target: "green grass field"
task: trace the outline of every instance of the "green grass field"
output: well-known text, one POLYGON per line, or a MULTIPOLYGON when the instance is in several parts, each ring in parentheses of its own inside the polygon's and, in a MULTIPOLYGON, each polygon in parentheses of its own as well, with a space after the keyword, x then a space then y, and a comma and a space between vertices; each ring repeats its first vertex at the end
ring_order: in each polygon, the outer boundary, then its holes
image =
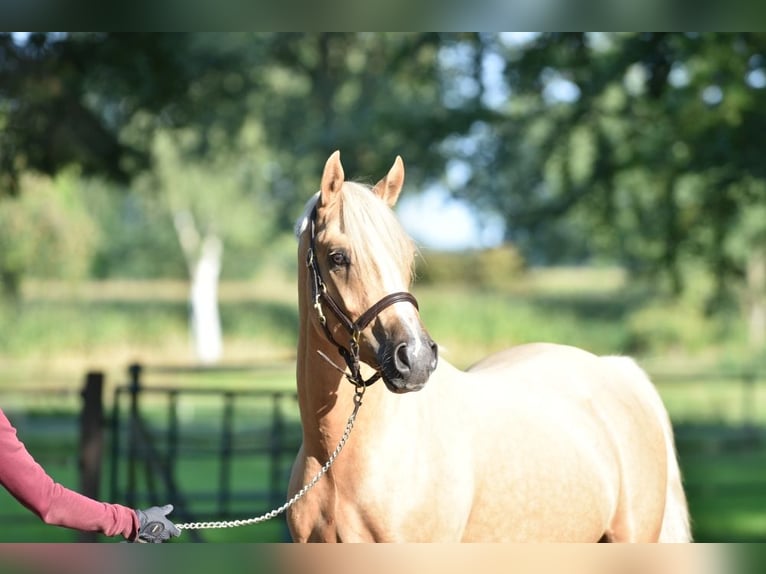
MULTIPOLYGON (((698 541, 744 541, 766 539, 766 439, 760 429, 766 427, 766 379, 746 386, 738 372, 764 366, 745 351, 742 323, 737 318, 709 323, 680 304, 677 309, 655 301, 644 291, 632 288, 618 270, 559 269, 532 272, 517 278, 504 289, 478 289, 459 284, 415 287, 423 320, 451 363, 463 368, 493 351, 520 343, 541 340, 572 344, 603 354, 634 354, 654 377, 678 430, 678 444, 698 541)), ((78 285, 34 283, 27 287, 22 312, 0 311, 0 400, 18 425, 20 436, 56 479, 76 489, 77 392, 87 369, 98 369, 107 373, 107 409, 115 386, 126 382, 125 366, 136 360, 149 365, 193 365, 186 328, 185 285, 177 282, 122 282, 78 285), (72 388, 74 399, 29 399, 12 395, 15 388, 72 388)), ((202 388, 252 388, 290 390, 294 388, 294 354, 297 326, 296 287, 288 276, 271 276, 248 282, 227 283, 221 286, 221 308, 226 337, 225 370, 184 375, 156 372, 146 379, 149 385, 185 384, 202 388)), ((0 491, 0 541, 67 541, 76 539, 76 533, 43 525, 5 493, 0 491)), ((217 482, 219 466, 215 457, 183 460, 180 476, 185 490, 205 490, 217 482)), ((206 533, 207 541, 270 541, 283 539, 284 526, 279 523, 206 533)), ((182 419, 203 429, 217 425, 220 407, 195 398, 178 410, 182 419)), ((233 466, 233 484, 240 489, 265 479, 265 461, 251 460, 233 466)), ((231 513, 252 515, 253 501, 232 502, 231 513)), ((165 408, 150 401, 147 405, 160 425, 165 408)), ((215 504, 200 497, 198 503, 213 512, 215 504)), ((249 417, 261 416, 255 407, 249 417)), ((109 496, 104 483, 101 497, 109 496)))

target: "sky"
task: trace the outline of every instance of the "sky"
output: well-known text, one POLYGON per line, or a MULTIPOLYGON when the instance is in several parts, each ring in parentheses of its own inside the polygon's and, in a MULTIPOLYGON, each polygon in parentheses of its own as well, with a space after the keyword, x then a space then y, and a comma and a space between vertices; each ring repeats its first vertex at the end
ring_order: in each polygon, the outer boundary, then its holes
POLYGON ((468 203, 451 197, 445 187, 433 186, 419 194, 408 196, 405 189, 397 205, 397 213, 400 221, 405 229, 422 248, 445 250, 480 249, 495 246, 502 242, 504 233, 504 225, 501 217, 478 214, 468 203))
MULTIPOLYGON (((417 195, 407 196, 406 186, 397 206, 397 212, 404 229, 424 248, 448 250, 478 249, 492 247, 502 243, 504 234, 504 223, 500 216, 478 213, 469 203, 452 197, 445 186, 435 185, 417 195)), ((495 80, 501 76, 504 63, 498 54, 489 53, 484 57, 483 65, 484 101, 490 107, 503 107, 510 95, 502 82, 495 80)), ((474 56, 458 45, 454 50, 446 49, 440 54, 443 66, 458 68, 465 64, 472 65, 474 56)), ((445 177, 447 183, 458 187, 470 178, 470 167, 461 162, 450 162, 445 177)), ((458 96, 470 97, 476 88, 470 75, 458 75, 459 79, 453 89, 458 96)), ((525 33, 509 32, 501 34, 501 40, 509 44, 522 44, 535 38, 537 33, 525 33)), ((471 145, 468 136, 462 145, 471 145)), ((560 93, 562 86, 558 84, 556 92, 560 93)))

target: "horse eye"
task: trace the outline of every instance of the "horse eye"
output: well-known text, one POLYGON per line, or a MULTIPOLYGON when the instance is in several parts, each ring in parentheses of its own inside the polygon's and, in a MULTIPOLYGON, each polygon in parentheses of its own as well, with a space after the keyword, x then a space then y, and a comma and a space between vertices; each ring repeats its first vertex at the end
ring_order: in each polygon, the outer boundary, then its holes
POLYGON ((348 257, 346 253, 342 251, 335 251, 330 253, 329 258, 332 266, 336 268, 348 266, 350 262, 348 257))

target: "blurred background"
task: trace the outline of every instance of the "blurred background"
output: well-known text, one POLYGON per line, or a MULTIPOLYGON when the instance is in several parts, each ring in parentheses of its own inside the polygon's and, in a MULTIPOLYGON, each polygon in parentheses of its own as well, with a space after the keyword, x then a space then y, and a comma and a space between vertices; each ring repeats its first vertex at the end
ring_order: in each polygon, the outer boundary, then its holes
MULTIPOLYGON (((249 517, 281 504, 300 431, 295 401, 294 358, 297 339, 297 265, 293 223, 317 185, 328 154, 339 149, 347 177, 372 184, 385 174, 397 154, 404 158, 407 180, 396 211, 420 248, 415 287, 424 322, 451 362, 462 368, 505 346, 541 340, 577 345, 596 353, 634 355, 655 379, 675 424, 696 538, 703 541, 748 541, 766 539, 766 167, 761 146, 766 132, 766 34, 711 33, 338 33, 145 34, 0 33, 0 404, 33 454, 59 482, 102 499, 134 505, 174 502, 177 521, 249 517)), ((82 539, 77 533, 44 525, 4 492, 0 492, 0 541, 64 541, 82 539)), ((185 540, 283 541, 283 522, 185 536, 185 540)))

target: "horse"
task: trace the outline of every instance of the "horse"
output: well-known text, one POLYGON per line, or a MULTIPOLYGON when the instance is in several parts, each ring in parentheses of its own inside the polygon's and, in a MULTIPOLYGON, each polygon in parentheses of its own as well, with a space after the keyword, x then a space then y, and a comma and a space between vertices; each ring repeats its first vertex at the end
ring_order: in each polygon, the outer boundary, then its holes
POLYGON ((544 343, 521 345, 486 358, 464 371, 446 361, 421 320, 416 299, 410 293, 416 248, 392 211, 404 183, 404 164, 398 155, 387 175, 373 187, 346 180, 338 151, 325 164, 319 191, 309 201, 296 226, 299 262, 298 285, 299 329, 296 376, 303 439, 293 465, 288 490, 296 499, 287 511, 288 528, 294 541, 361 542, 678 542, 691 541, 689 516, 668 413, 649 377, 628 357, 600 357, 576 347, 544 343))

